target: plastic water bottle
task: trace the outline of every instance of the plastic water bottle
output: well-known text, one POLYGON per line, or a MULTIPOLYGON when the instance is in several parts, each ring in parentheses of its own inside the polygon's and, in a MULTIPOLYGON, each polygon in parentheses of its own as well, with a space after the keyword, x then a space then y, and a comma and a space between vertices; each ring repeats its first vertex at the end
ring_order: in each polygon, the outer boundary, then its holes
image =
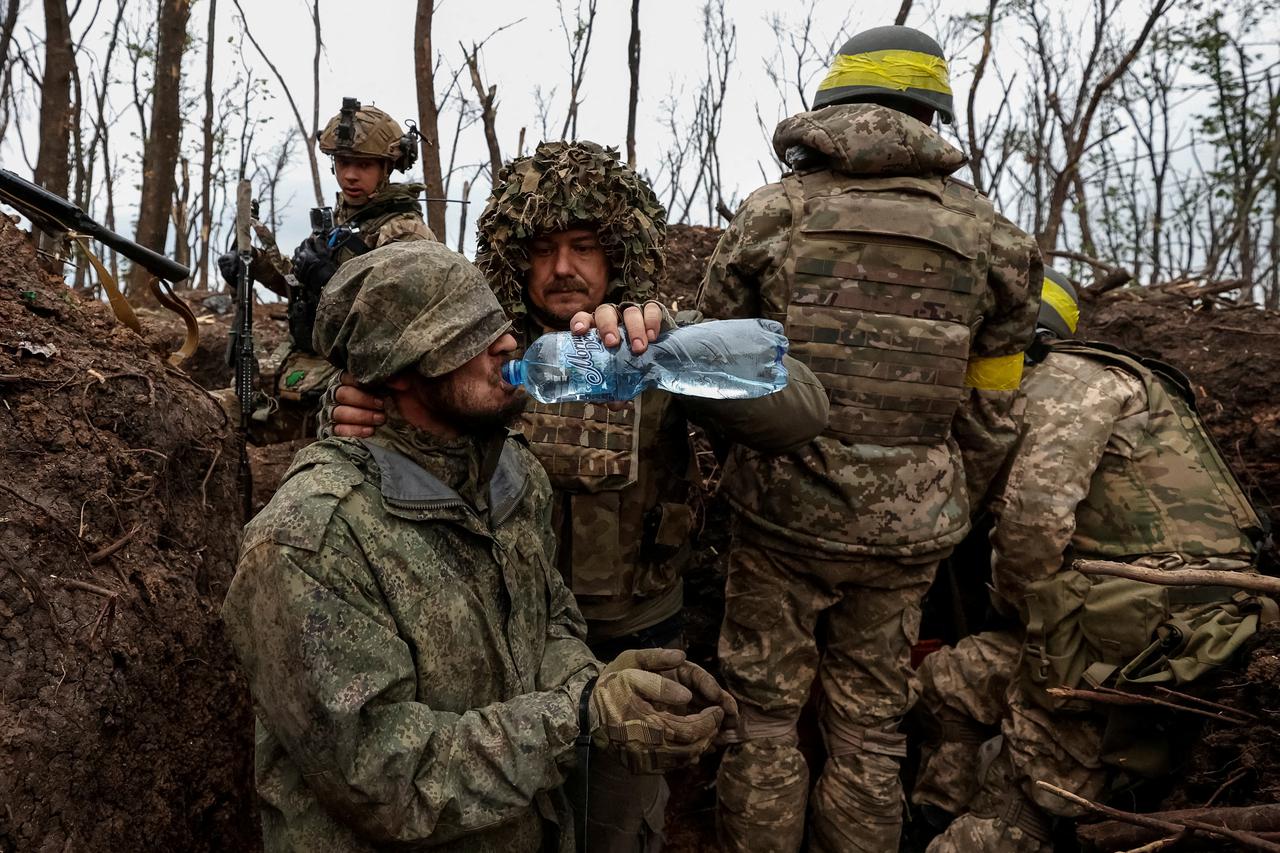
POLYGON ((510 384, 524 386, 529 394, 542 403, 628 401, 649 388, 658 387, 679 395, 726 399, 741 399, 765 396, 784 388, 788 375, 782 359, 789 345, 780 324, 771 320, 743 320, 711 321, 679 328, 662 335, 640 355, 633 355, 627 342, 611 350, 605 346, 594 329, 582 336, 566 332, 543 335, 528 347, 523 358, 504 363, 501 375, 510 384))

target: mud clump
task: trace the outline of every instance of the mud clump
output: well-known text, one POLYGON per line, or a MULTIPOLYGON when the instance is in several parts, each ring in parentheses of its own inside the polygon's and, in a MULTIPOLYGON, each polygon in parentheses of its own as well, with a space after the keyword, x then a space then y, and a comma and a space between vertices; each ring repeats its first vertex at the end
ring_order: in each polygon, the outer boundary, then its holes
POLYGON ((111 317, 106 306, 77 297, 58 279, 41 272, 27 238, 4 218, 0 223, 0 799, 0 851, 257 849, 260 843, 252 793, 252 712, 245 684, 235 669, 217 612, 234 570, 239 524, 234 435, 219 406, 198 385, 111 317))

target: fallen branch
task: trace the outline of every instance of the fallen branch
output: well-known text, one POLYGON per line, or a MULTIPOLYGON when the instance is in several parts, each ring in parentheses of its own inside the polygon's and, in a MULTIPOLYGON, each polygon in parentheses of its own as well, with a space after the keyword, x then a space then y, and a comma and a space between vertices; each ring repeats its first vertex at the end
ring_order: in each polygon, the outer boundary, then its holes
MULTIPOLYGON (((1180 833, 1186 830, 1225 837, 1251 849, 1280 853, 1280 845, 1261 838, 1255 834, 1222 826, 1216 826, 1183 816, 1177 821, 1123 811, 1094 802, 1041 780, 1034 782, 1039 788, 1089 811, 1120 821, 1153 830, 1163 837, 1180 833)), ((1203 810, 1199 810, 1201 818, 1207 816, 1203 810)))
POLYGON ((1149 843, 1123 852, 1124 853, 1156 853, 1156 851, 1164 850, 1177 844, 1185 838, 1187 833, 1182 832, 1175 835, 1158 839, 1149 843))
POLYGON ((1175 700, 1179 699, 1208 708, 1226 712, 1253 720, 1258 720, 1257 716, 1247 711, 1212 701, 1190 694, 1177 691, 1158 685, 1154 685, 1155 691, 1175 700))
POLYGON ((1087 701, 1097 704, 1119 706, 1151 706, 1164 707, 1209 718, 1216 721, 1229 723, 1235 725, 1245 725, 1248 720, 1232 716, 1226 716, 1220 711, 1213 711, 1184 705, 1144 694, 1138 694, 1104 687, 1099 690, 1064 688, 1050 688, 1046 691, 1049 695, 1059 698, 1087 701))
POLYGON ((118 540, 89 555, 89 564, 94 565, 101 562, 117 552, 129 542, 141 527, 141 524, 137 524, 118 540))
POLYGON ((63 578, 52 576, 57 583, 66 588, 79 590, 92 593, 107 598, 117 598, 118 594, 103 587, 73 578, 63 578))
POLYGON ((1082 287, 1082 291, 1092 296, 1099 295, 1118 288, 1134 280, 1133 274, 1126 268, 1077 252, 1062 250, 1054 250, 1044 253, 1054 256, 1076 261, 1087 265, 1102 273, 1092 284, 1082 287))
MULTIPOLYGON (((1176 824, 1187 818, 1206 823, 1227 825, 1238 831, 1247 831, 1269 841, 1280 827, 1280 804, 1265 804, 1253 806, 1184 809, 1152 813, 1148 817, 1176 824)), ((1168 840, 1168 834, 1117 820, 1109 820, 1095 823, 1080 825, 1077 829, 1077 836, 1089 846, 1104 850, 1128 850, 1132 853, 1139 845, 1150 844, 1157 839, 1168 840)))
POLYGON ((1170 586, 1226 586, 1280 597, 1280 579, 1256 573, 1224 570, 1194 569, 1165 570, 1101 560, 1074 560, 1072 568, 1084 574, 1120 577, 1147 583, 1170 586))

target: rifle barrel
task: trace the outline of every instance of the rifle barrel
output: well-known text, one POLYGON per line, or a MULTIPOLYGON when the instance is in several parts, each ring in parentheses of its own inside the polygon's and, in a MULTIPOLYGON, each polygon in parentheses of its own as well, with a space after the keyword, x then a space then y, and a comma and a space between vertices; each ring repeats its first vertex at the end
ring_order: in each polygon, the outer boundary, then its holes
POLYGON ((87 235, 109 247, 160 278, 175 283, 190 278, 192 270, 164 255, 156 252, 106 228, 87 215, 75 204, 5 169, 0 169, 0 198, 20 211, 39 226, 47 230, 51 222, 64 230, 87 235))

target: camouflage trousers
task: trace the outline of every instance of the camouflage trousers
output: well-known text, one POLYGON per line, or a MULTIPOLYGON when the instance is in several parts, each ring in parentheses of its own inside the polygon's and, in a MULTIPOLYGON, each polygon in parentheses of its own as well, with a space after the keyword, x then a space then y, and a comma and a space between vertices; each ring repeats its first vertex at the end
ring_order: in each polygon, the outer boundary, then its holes
POLYGON ((732 734, 717 777, 718 823, 722 845, 729 851, 796 851, 804 839, 810 773, 798 746, 796 723, 816 677, 823 691, 819 721, 828 756, 811 798, 810 849, 836 851, 896 852, 901 828, 903 799, 898 762, 906 753, 905 738, 896 728, 917 697, 909 665, 910 649, 918 639, 921 601, 944 553, 925 558, 841 557, 786 552, 748 536, 736 535, 730 554, 725 617, 718 643, 724 684, 739 702, 743 726, 732 734))
POLYGON ((911 800, 958 816, 928 848, 929 853, 1049 853, 1049 826, 1053 816, 1078 817, 1075 807, 1033 786, 1038 779, 1097 800, 1107 779, 1101 760, 1102 718, 1089 713, 1049 712, 1025 697, 1018 677, 1022 639, 1015 632, 989 632, 964 638, 957 645, 930 654, 919 667, 920 697, 918 710, 931 734, 922 746, 921 766, 911 800))

